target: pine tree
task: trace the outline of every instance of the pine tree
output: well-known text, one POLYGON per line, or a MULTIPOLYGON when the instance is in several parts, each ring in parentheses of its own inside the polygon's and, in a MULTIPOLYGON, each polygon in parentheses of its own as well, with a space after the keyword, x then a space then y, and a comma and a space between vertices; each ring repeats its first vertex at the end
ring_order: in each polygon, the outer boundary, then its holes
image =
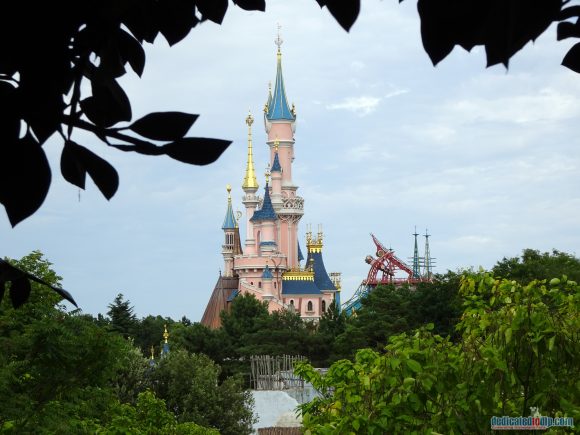
POLYGON ((119 293, 111 304, 108 305, 109 309, 107 313, 111 321, 110 324, 111 329, 126 338, 133 335, 136 329, 138 321, 134 313, 134 309, 130 304, 129 300, 124 300, 123 294, 119 293))

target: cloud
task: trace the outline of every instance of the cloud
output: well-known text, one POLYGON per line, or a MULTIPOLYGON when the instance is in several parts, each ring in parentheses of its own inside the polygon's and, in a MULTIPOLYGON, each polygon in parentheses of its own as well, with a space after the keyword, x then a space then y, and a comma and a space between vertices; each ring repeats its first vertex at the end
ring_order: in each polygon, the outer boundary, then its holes
POLYGON ((580 105, 577 97, 549 88, 545 88, 534 94, 491 98, 463 99, 450 103, 445 108, 450 114, 464 122, 505 122, 519 124, 526 124, 545 121, 556 121, 578 117, 580 113, 580 105))
POLYGON ((375 111, 381 100, 381 98, 369 96, 362 96, 358 97, 349 97, 344 100, 340 103, 332 104, 325 106, 330 110, 345 110, 350 111, 356 113, 360 116, 365 116, 375 111))

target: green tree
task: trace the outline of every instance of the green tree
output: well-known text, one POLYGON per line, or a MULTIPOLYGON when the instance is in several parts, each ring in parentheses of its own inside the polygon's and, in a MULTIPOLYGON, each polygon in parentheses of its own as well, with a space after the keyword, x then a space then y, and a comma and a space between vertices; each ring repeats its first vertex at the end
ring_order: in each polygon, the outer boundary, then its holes
POLYGON ((267 301, 259 302, 253 294, 242 294, 233 299, 229 311, 222 311, 221 316, 222 328, 233 341, 233 345, 237 347, 244 334, 256 332, 259 328, 263 320, 267 318, 269 314, 267 301))
POLYGON ((254 420, 252 409, 253 404, 251 394, 242 388, 241 379, 229 378, 219 384, 220 367, 203 354, 190 354, 182 349, 171 352, 167 357, 162 358, 151 375, 151 386, 157 397, 164 399, 169 409, 174 411, 179 422, 185 422, 192 421, 203 426, 217 428, 223 435, 247 434, 251 433, 254 420))
POLYGON ((124 300, 123 294, 119 293, 111 304, 107 305, 109 309, 107 314, 110 319, 110 328, 124 337, 127 338, 135 334, 137 323, 137 318, 134 313, 134 309, 130 304, 130 300, 124 300))
POLYGON ((520 257, 506 258, 505 257, 492 268, 494 275, 509 279, 516 280, 521 283, 526 284, 535 279, 549 279, 556 276, 567 275, 569 278, 580 282, 580 259, 574 256, 554 249, 551 253, 530 249, 525 249, 520 257))
POLYGON ((577 420, 580 415, 580 286, 575 282, 566 278, 536 281, 523 285, 513 281, 497 279, 487 273, 463 277, 460 292, 465 301, 463 314, 458 326, 460 340, 457 344, 432 333, 432 323, 410 335, 406 333, 392 337, 383 355, 371 349, 359 350, 354 361, 342 360, 334 364, 324 377, 307 364, 301 364, 296 371, 323 393, 322 397, 302 406, 306 434, 315 433, 488 433, 491 416, 509 416, 529 415, 531 406, 538 407, 543 415, 572 417, 577 420))

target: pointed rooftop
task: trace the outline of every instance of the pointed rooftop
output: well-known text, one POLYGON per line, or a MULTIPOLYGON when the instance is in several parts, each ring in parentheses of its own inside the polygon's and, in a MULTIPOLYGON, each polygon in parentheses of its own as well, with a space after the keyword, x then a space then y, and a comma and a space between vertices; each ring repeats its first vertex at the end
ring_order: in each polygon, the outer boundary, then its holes
POLYGON ((282 170, 279 159, 278 154, 278 148, 279 142, 277 138, 276 137, 275 144, 275 151, 274 160, 270 171, 273 172, 282 172, 282 170))
POLYGON ((228 194, 228 204, 225 218, 222 227, 223 230, 235 229, 237 225, 236 224, 236 220, 233 211, 232 207, 231 194, 231 186, 228 184, 226 187, 228 194))
POLYGON ((337 291, 336 287, 330 278, 325 267, 322 255, 323 239, 323 235, 321 230, 319 230, 318 237, 314 239, 310 230, 307 234, 307 247, 308 251, 307 262, 308 265, 312 264, 312 268, 314 272, 314 281, 317 287, 322 291, 337 291))
POLYGON ((273 95, 268 98, 266 118, 270 121, 281 120, 295 121, 295 116, 294 112, 290 107, 286 95, 282 71, 282 65, 281 61, 282 55, 280 49, 283 41, 282 40, 278 29, 278 36, 275 42, 278 47, 277 54, 277 72, 273 95))
POLYGON ((248 126, 248 140, 247 163, 246 170, 243 184, 242 185, 242 189, 247 190, 258 189, 258 185, 255 173, 253 158, 252 133, 251 127, 254 120, 250 112, 246 119, 246 123, 248 126))
POLYGON ((262 206, 260 210, 255 211, 250 221, 254 222, 259 221, 272 220, 276 220, 277 216, 274 210, 271 200, 269 192, 268 180, 265 187, 265 193, 263 202, 262 206))

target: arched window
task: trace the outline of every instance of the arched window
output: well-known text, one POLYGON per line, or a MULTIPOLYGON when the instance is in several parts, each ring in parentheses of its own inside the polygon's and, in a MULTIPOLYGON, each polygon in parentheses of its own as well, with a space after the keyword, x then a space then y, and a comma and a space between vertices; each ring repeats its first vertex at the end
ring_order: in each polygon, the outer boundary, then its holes
POLYGON ((294 300, 290 300, 290 305, 294 306, 294 300))
POLYGON ((261 233, 259 230, 257 233, 257 246, 259 247, 261 240, 261 233))
POLYGON ((274 282, 274 287, 276 290, 276 282, 274 282))
POLYGON ((262 288, 262 283, 260 282, 258 282, 258 287, 261 288, 262 288))
POLYGON ((313 306, 312 301, 308 301, 307 306, 307 311, 311 312, 312 310, 313 312, 313 306))
POLYGON ((321 304, 322 310, 322 312, 325 312, 326 310, 326 302, 323 300, 321 304))

